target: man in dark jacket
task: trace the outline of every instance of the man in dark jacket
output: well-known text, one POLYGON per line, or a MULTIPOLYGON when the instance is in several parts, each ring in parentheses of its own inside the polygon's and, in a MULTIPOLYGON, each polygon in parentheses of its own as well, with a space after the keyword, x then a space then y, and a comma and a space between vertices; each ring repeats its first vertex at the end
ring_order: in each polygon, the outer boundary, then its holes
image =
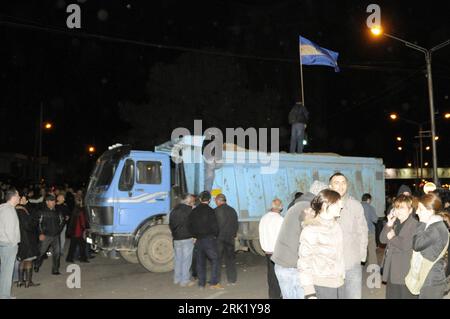
POLYGON ((35 264, 35 271, 38 272, 43 261, 43 257, 46 253, 49 247, 51 247, 52 258, 53 262, 52 267, 52 275, 60 275, 59 269, 60 263, 60 234, 64 226, 64 218, 60 212, 55 209, 56 203, 55 195, 47 195, 45 199, 45 206, 37 213, 39 221, 40 255, 35 264))
POLYGON ((219 233, 219 230, 214 210, 209 205, 211 199, 211 195, 207 190, 199 194, 200 204, 195 208, 191 212, 188 223, 190 232, 196 240, 195 245, 197 249, 197 274, 199 279, 198 284, 200 288, 204 288, 206 284, 206 260, 207 258, 212 262, 211 271, 210 288, 215 289, 224 289, 219 283, 219 259, 217 247, 217 237, 219 233))
MULTIPOLYGON (((237 276, 235 260, 235 239, 237 235, 238 227, 238 215, 234 208, 230 207, 227 203, 226 198, 224 194, 218 194, 215 199, 216 205, 215 212, 219 229, 218 241, 219 263, 220 266, 224 258, 227 272, 227 279, 229 284, 236 284, 237 276)), ((219 269, 219 279, 220 277, 220 267, 219 269)))
POLYGON ((174 278, 174 284, 180 284, 180 286, 185 287, 193 286, 194 282, 190 280, 190 269, 192 262, 194 243, 192 236, 188 228, 188 222, 194 202, 193 196, 189 194, 182 195, 181 203, 176 206, 171 212, 169 216, 169 226, 172 233, 175 257, 174 278))

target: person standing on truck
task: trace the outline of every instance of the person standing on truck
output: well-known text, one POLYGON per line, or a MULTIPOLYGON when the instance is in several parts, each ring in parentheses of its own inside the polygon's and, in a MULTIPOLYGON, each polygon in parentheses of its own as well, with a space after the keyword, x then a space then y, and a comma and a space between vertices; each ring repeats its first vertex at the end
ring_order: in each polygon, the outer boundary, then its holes
POLYGON ((303 142, 305 134, 305 130, 309 119, 309 113, 303 102, 297 102, 292 108, 289 114, 288 119, 291 126, 290 153, 303 153, 303 142))
POLYGON ((311 208, 311 202, 318 193, 329 186, 315 179, 308 192, 302 195, 294 205, 288 209, 283 221, 275 246, 271 260, 275 263, 274 269, 279 283, 283 299, 304 299, 304 294, 303 289, 300 284, 300 280, 297 267, 299 244, 299 240, 302 228, 301 224, 305 218, 305 210, 311 208))
POLYGON ((273 199, 271 210, 262 217, 259 223, 259 238, 261 246, 265 253, 267 264, 267 271, 268 291, 270 299, 280 299, 281 295, 281 292, 278 280, 276 276, 274 268, 275 264, 271 259, 280 230, 283 222, 283 218, 281 214, 283 207, 281 199, 273 199))
MULTIPOLYGON (((237 235, 239 225, 238 222, 238 215, 234 208, 233 208, 227 204, 227 200, 224 194, 220 194, 216 196, 215 201, 216 205, 215 212, 219 229, 218 243, 219 259, 219 265, 221 265, 223 260, 225 261, 228 284, 234 285, 237 280, 237 274, 235 260, 235 239, 237 235)), ((219 269, 219 279, 220 277, 220 267, 219 269)))
POLYGON ((336 173, 329 178, 329 187, 340 194, 343 202, 343 208, 340 215, 339 222, 343 232, 345 269, 346 269, 344 289, 344 299, 361 299, 362 293, 362 268, 361 263, 366 262, 368 241, 368 229, 366 220, 364 214, 364 210, 360 202, 355 199, 348 194, 348 179, 341 173, 336 173))
POLYGON ((368 227, 368 254, 367 252, 368 258, 368 266, 374 264, 378 265, 376 250, 377 246, 376 247, 375 230, 375 226, 378 221, 378 216, 376 213, 375 208, 371 205, 372 197, 369 193, 365 193, 362 197, 362 201, 361 203, 363 207, 366 220, 368 227))
POLYGON ((203 191, 199 196, 200 204, 192 210, 188 220, 188 228, 192 235, 196 240, 195 245, 197 249, 197 263, 196 267, 198 278, 198 284, 200 288, 205 288, 206 284, 206 259, 211 260, 211 277, 209 283, 209 287, 212 289, 223 289, 219 282, 219 258, 217 246, 217 238, 219 231, 217 220, 214 210, 209 205, 211 198, 211 194, 207 191, 203 191))
POLYGON ((60 237, 59 237, 64 225, 64 218, 60 212, 55 210, 56 200, 54 195, 48 194, 45 199, 45 206, 38 211, 39 227, 40 255, 35 264, 35 271, 38 272, 42 264, 44 256, 50 246, 52 249, 52 275, 60 275, 59 269, 60 265, 60 237))
POLYGON ((192 262, 194 243, 193 237, 188 228, 188 222, 194 203, 194 197, 189 194, 184 194, 181 199, 181 203, 174 207, 169 216, 169 226, 173 237, 174 255, 174 260, 175 264, 174 271, 174 285, 178 284, 183 287, 191 287, 196 283, 190 280, 190 269, 192 262))

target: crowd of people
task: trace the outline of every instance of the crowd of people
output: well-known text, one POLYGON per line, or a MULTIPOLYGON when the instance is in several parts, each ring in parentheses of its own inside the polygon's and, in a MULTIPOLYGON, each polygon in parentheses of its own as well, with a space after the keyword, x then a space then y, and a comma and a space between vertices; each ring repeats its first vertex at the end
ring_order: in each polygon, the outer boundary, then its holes
POLYGON ((41 284, 33 282, 33 272, 39 272, 44 260, 51 256, 52 262, 52 275, 60 275, 60 258, 64 256, 66 239, 70 237, 70 246, 66 258, 66 262, 72 263, 77 259, 81 262, 89 262, 88 258, 92 258, 90 249, 85 241, 86 232, 89 227, 88 220, 83 203, 83 189, 75 191, 67 185, 63 187, 47 187, 43 185, 30 185, 19 190, 8 184, 0 183, 0 298, 11 298, 11 287, 13 283, 19 287, 30 288, 41 284))
MULTIPOLYGON (((334 173, 327 184, 315 180, 307 193, 296 193, 284 216, 282 200, 274 198, 270 210, 259 221, 259 238, 262 250, 266 253, 268 296, 273 299, 360 299, 362 295, 364 266, 376 265, 386 289, 386 299, 442 298, 446 292, 450 275, 449 258, 450 200, 435 192, 414 196, 408 187, 402 186, 396 196, 387 202, 385 222, 380 223, 380 218, 371 204, 372 196, 366 192, 359 201, 348 194, 349 182, 344 174, 334 173), (377 256, 377 247, 384 248, 384 258, 380 263, 377 256)), ((74 191, 68 187, 28 187, 18 190, 4 184, 0 186, 0 298, 10 298, 12 284, 26 288, 40 285, 33 281, 33 271, 37 273, 48 254, 52 259, 52 275, 59 275, 60 259, 63 255, 66 238, 71 238, 66 261, 72 263, 76 260, 87 262, 92 258, 90 249, 85 240, 85 235, 89 225, 83 202, 83 190, 74 191)), ((235 246, 239 225, 237 212, 228 204, 225 194, 216 195, 214 210, 210 205, 212 198, 210 192, 204 191, 197 196, 190 194, 183 195, 181 201, 169 214, 169 226, 172 233, 175 259, 174 284, 186 287, 197 285, 201 288, 224 289, 221 270, 225 263, 227 285, 235 285, 237 281, 235 246), (211 264, 209 277, 206 270, 208 260, 211 264)))

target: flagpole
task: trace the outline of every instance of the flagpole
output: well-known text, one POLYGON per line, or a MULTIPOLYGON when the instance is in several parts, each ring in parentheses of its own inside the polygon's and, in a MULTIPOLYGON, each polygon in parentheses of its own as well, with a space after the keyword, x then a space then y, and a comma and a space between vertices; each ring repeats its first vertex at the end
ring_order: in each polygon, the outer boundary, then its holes
POLYGON ((301 94, 302 104, 305 105, 304 96, 303 78, 302 60, 301 55, 301 37, 299 37, 299 53, 300 67, 301 85, 301 94))

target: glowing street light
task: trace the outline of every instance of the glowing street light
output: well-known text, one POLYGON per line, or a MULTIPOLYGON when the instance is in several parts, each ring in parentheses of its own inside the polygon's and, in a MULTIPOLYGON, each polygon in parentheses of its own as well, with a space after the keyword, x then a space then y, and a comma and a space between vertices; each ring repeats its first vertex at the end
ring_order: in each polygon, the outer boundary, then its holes
POLYGON ((444 114, 444 118, 446 119, 450 119, 450 113, 448 112, 444 114))
POLYGON ((438 141, 439 140, 439 136, 435 136, 435 141, 438 141))
POLYGON ((50 122, 45 122, 44 124, 44 128, 48 130, 52 129, 53 128, 53 124, 50 122))
POLYGON ((426 146, 425 150, 426 148, 426 151, 429 151, 431 149, 430 146, 426 146))
POLYGON ((402 151, 402 147, 400 145, 397 149, 400 151, 402 151))
POLYGON ((424 165, 425 166, 427 167, 429 164, 428 162, 425 162, 424 165))
POLYGON ((412 163, 408 163, 407 165, 408 167, 412 167, 412 163))
POLYGON ((370 29, 371 33, 375 36, 379 36, 383 34, 383 31, 381 27, 379 26, 375 27, 374 27, 370 29))
POLYGON ((398 119, 398 115, 395 113, 391 113, 389 116, 391 120, 397 120, 398 119))
POLYGON ((395 138, 398 140, 396 141, 400 141, 398 142, 402 141, 402 138, 400 137, 395 138))
POLYGON ((88 152, 91 154, 95 153, 96 152, 96 148, 93 146, 89 146, 88 148, 88 152))

